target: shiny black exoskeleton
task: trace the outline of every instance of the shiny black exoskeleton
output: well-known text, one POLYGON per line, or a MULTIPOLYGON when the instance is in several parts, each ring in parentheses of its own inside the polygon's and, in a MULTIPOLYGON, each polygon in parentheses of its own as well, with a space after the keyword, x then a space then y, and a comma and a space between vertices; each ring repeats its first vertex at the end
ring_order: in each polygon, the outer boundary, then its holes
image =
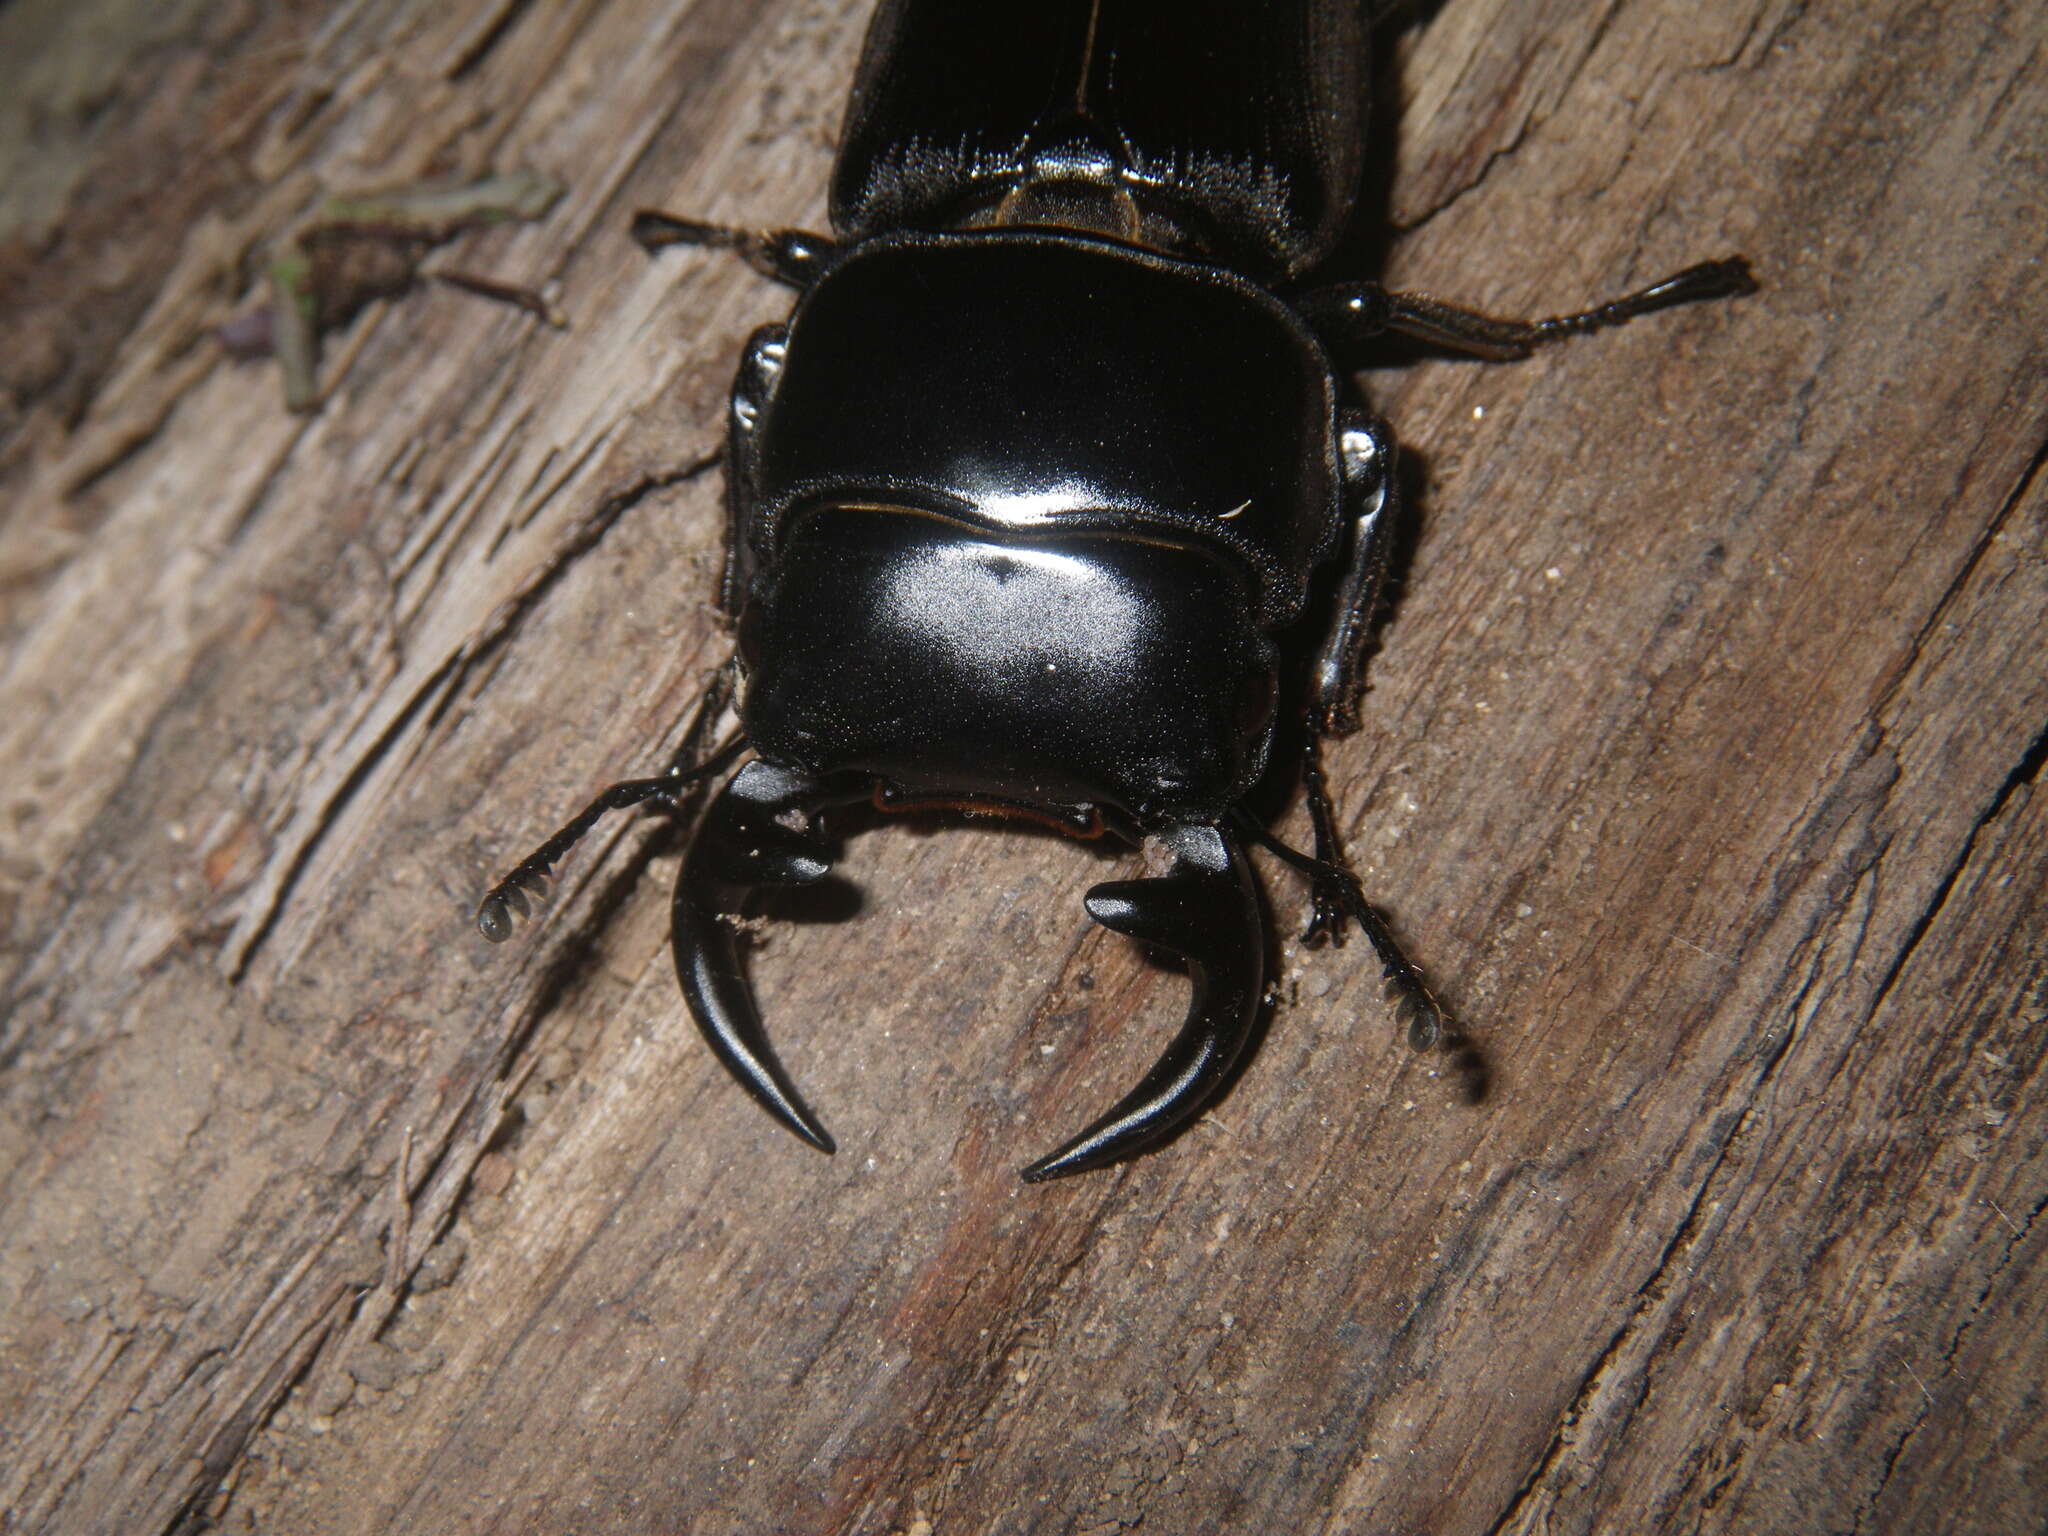
POLYGON ((848 113, 830 201, 836 240, 795 232, 755 234, 646 213, 635 224, 642 243, 728 246, 801 293, 792 316, 749 341, 730 402, 728 546, 720 604, 737 625, 737 738, 697 760, 731 678, 706 701, 690 745, 664 776, 614 786, 487 897, 477 917, 487 938, 503 939, 562 854, 604 810, 661 800, 753 753, 715 799, 686 857, 673 906, 675 961, 691 1012, 727 1068, 783 1123, 819 1149, 833 1148, 770 1050, 740 965, 734 919, 755 891, 821 880, 833 857, 820 813, 851 802, 992 807, 1154 846, 1151 876, 1096 886, 1084 902, 1095 921, 1186 959, 1194 993, 1185 1024, 1154 1069, 1100 1121, 1024 1172, 1036 1180, 1102 1166, 1170 1136, 1215 1094, 1250 1036, 1264 990, 1264 914, 1244 843, 1262 843, 1311 878, 1316 939, 1362 925, 1421 1045, 1439 1038, 1445 1017, 1345 869, 1313 753, 1318 737, 1351 729, 1395 506, 1391 437, 1345 389, 1334 358, 1387 331, 1495 360, 1662 307, 1749 290, 1741 259, 1703 264, 1612 305, 1546 322, 1509 322, 1365 283, 1306 286, 1351 212, 1363 151, 1365 41, 1358 0, 999 0, 881 0, 848 113), (1315 856, 1280 846, 1241 805, 1267 771, 1284 711, 1304 711, 1315 856), (1282 700, 1284 654, 1308 660, 1311 698, 1282 700), (1333 611, 1311 612, 1311 577, 1335 563, 1333 611))

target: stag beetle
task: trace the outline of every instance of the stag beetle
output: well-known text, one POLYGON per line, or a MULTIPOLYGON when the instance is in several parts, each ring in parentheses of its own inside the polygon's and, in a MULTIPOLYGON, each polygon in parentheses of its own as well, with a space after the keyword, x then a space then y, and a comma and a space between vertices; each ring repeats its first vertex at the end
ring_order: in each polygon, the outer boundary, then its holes
POLYGON ((1441 1038, 1447 1017, 1347 868, 1314 751, 1320 737, 1355 730, 1364 652, 1398 509, 1392 436, 1346 388, 1339 361, 1387 333, 1494 361, 1669 306, 1752 291, 1741 257, 1703 263, 1606 306, 1545 321, 1513 322, 1369 283, 1307 284, 1352 211, 1364 148, 1366 30, 1358 0, 1000 0, 882 0, 867 36, 830 188, 832 239, 798 231, 751 232, 643 211, 633 233, 651 251, 674 244, 726 247, 799 293, 791 318, 752 334, 729 401, 723 614, 736 626, 736 654, 667 773, 613 786, 487 895, 476 917, 486 939, 504 940, 567 850, 606 810, 663 802, 753 754, 717 794, 685 856, 673 902, 674 959, 689 1009, 718 1058, 773 1116, 815 1148, 834 1147, 771 1051, 741 965, 733 920, 753 892, 820 881, 833 861, 821 814, 851 803, 993 809, 1151 847, 1153 874, 1094 886, 1084 903, 1095 922, 1185 959, 1193 989, 1185 1023, 1156 1065, 1106 1116, 1022 1173, 1034 1182, 1099 1167, 1162 1142, 1210 1101, 1246 1045, 1264 992, 1265 911, 1244 847, 1262 845, 1310 880, 1312 943, 1360 925, 1419 1047, 1441 1038), (1269 771, 1286 709, 1299 709, 1314 853, 1274 840, 1243 803, 1269 771), (702 755, 730 692, 741 730, 702 755), (1311 603, 1312 577, 1334 570, 1327 612, 1311 603), (1283 703, 1283 678, 1305 675, 1306 699, 1283 703))

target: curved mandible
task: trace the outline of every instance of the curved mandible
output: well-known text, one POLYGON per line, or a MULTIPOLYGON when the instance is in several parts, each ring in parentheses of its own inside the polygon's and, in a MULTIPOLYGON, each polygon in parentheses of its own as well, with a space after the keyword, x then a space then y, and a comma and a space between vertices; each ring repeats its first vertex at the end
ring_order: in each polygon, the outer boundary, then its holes
POLYGON ((1161 836, 1174 858, 1169 872, 1160 877, 1096 885, 1085 898, 1086 910, 1101 925, 1182 956, 1189 966, 1194 993, 1182 1029, 1141 1082, 1107 1114, 1060 1149, 1022 1170, 1026 1181, 1036 1182, 1102 1167, 1157 1142, 1197 1115, 1216 1093, 1251 1036, 1263 989, 1265 926, 1260 891, 1240 848, 1224 828, 1182 825, 1161 836))
POLYGON ((750 986, 741 968, 735 923, 747 895, 761 887, 806 885, 823 879, 831 867, 831 844, 814 829, 817 810, 842 798, 828 793, 811 777, 756 760, 746 765, 718 794, 684 860, 672 906, 672 941, 678 977, 691 1014, 711 1048, 735 1079, 781 1123, 810 1145, 830 1154, 836 1143, 804 1103, 769 1045, 750 986))

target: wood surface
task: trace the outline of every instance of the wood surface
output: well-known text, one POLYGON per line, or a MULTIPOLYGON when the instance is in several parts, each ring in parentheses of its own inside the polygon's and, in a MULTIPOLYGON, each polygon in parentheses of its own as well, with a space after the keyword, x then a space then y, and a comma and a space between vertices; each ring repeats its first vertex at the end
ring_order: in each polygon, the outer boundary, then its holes
POLYGON ((570 864, 546 918, 501 950, 470 927, 477 895, 600 784, 659 766, 724 646, 709 607, 719 535, 721 403, 742 338, 789 300, 718 252, 645 258, 624 233, 635 206, 814 228, 866 8, 860 0, 16 2, 0 10, 0 795, 0 1528, 8 1532, 1083 1533, 2020 1532, 2048 1520, 2048 1171, 2044 611, 2048 613, 2048 29, 2037 6, 1988 0, 1448 0, 1383 61, 1379 182, 1360 244, 1393 282, 1515 313, 1552 313, 1733 250, 1757 262, 1763 293, 1653 319, 1510 368, 1428 359, 1363 380, 1401 435, 1422 494, 1358 734, 1330 754, 1343 823, 1368 884, 1469 1026, 1480 1065, 1407 1051, 1362 949, 1300 951, 1303 892, 1273 869, 1280 1004, 1230 1097, 1171 1147, 1113 1171, 1033 1189, 1014 1176, 1133 1081, 1175 1023, 1186 984, 1084 919, 1079 893, 1121 866, 1066 842, 975 826, 860 830, 841 868, 866 896, 851 919, 774 925, 753 965, 783 1055, 842 1145, 828 1161, 773 1126, 717 1069, 681 1008, 665 939, 678 836, 657 818, 612 822, 570 864), (511 281, 558 284, 568 331, 442 288, 373 307, 329 343, 325 410, 288 415, 274 366, 227 361, 209 331, 255 299, 262 253, 318 196, 488 166, 553 172, 571 191, 545 223, 462 237, 447 258, 511 281))

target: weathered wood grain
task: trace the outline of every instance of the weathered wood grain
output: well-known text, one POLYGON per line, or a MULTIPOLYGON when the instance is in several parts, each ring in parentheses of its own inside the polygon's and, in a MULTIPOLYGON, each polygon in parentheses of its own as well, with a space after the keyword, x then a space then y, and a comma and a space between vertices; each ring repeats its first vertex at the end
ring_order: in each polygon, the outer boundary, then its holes
MULTIPOLYGON (((1 838, 0 1530, 46 1532, 969 1532, 2020 1531, 2046 1519, 2048 804, 2048 604, 2048 38, 2028 6, 1835 0, 1449 0, 1390 60, 1389 279, 1510 311, 1551 312, 1733 249, 1756 259, 1766 290, 1500 368, 1432 361, 1367 377, 1427 485, 1360 734, 1332 755, 1358 862, 1477 1037, 1491 1087, 1401 1047, 1363 951, 1282 954, 1284 1004, 1228 1100, 1171 1148, 1114 1172, 1027 1190, 1013 1170, 1093 1114, 1153 1056, 1185 986, 1084 920, 1077 897, 1106 867, 1072 845, 978 828, 856 836, 843 869, 867 894, 852 921, 777 927, 755 966, 784 1054, 842 1143, 827 1162, 772 1127, 715 1068, 681 1011, 664 944, 674 836, 625 821, 572 861, 548 920, 501 952, 468 926, 477 893, 598 784, 660 763, 722 644, 711 618, 721 400, 741 337, 787 299, 715 254, 645 260, 623 235, 635 205, 813 227, 866 8, 858 0, 166 6, 22 0, 0 12, 0 408, 1 838), (560 287, 568 333, 440 290, 370 310, 329 349, 327 409, 292 419, 269 368, 226 363, 206 333, 252 294, 263 241, 336 189, 494 165, 554 172, 572 191, 547 223, 463 238, 463 266, 560 287)), ((1284 930, 1303 901, 1275 875, 1284 930)))

